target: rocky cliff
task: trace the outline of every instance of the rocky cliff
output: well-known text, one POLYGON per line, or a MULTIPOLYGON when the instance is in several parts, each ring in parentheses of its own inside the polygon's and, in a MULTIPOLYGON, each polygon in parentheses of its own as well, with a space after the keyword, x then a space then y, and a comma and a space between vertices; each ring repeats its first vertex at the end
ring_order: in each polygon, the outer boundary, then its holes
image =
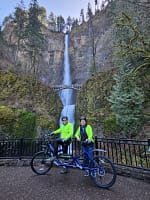
MULTIPOLYGON (((57 32, 53 32, 49 30, 45 27, 43 25, 42 30, 42 32, 44 36, 46 43, 46 45, 38 57, 37 71, 36 74, 43 83, 50 85, 56 84, 60 84, 62 81, 63 68, 64 48, 64 33, 57 32)), ((0 56, 0 68, 3 69, 7 69, 15 71, 16 73, 25 74, 30 74, 32 73, 30 61, 30 53, 28 56, 26 51, 22 48, 20 48, 19 52, 17 49, 17 38, 15 37, 14 30, 15 25, 16 24, 12 23, 11 24, 7 24, 3 32, 4 37, 5 41, 1 49, 0 56)), ((24 40, 21 45, 23 46, 24 40)))
MULTIPOLYGON (((70 64, 72 73, 73 83, 84 83, 93 73, 106 70, 112 68, 112 32, 111 34, 112 26, 112 17, 109 12, 109 8, 101 11, 97 11, 96 15, 92 16, 92 21, 85 22, 70 31, 69 44, 70 64), (94 64, 95 61, 95 67, 94 64)), ((62 74, 63 74, 64 48, 64 33, 60 32, 54 32, 43 26, 42 28, 42 32, 46 41, 46 45, 38 57, 39 61, 37 68, 38 77, 45 83, 49 85, 61 84, 63 78, 62 74)), ((30 68, 29 57, 25 54, 24 49, 20 49, 17 53, 17 40, 14 33, 15 29, 15 23, 6 24, 3 34, 7 42, 8 46, 3 47, 0 58, 1 68, 12 68, 16 71, 20 73, 25 73, 30 72, 30 68), (16 57, 19 59, 16 61, 16 57)))
POLYGON ((62 33, 55 32, 55 33, 46 29, 43 31, 47 41, 47 50, 42 53, 42 57, 39 68, 40 69, 39 74, 41 80, 45 83, 49 85, 61 84, 63 78, 62 73, 63 75, 63 70, 64 52, 64 34, 62 33))
POLYGON ((109 13, 109 9, 108 9, 97 12, 93 17, 91 22, 85 22, 81 25, 79 27, 75 28, 71 31, 70 38, 70 56, 73 78, 73 82, 76 83, 83 83, 94 73, 111 69, 113 67, 112 60, 112 19, 109 13), (95 63, 95 70, 94 67, 94 61, 95 63))

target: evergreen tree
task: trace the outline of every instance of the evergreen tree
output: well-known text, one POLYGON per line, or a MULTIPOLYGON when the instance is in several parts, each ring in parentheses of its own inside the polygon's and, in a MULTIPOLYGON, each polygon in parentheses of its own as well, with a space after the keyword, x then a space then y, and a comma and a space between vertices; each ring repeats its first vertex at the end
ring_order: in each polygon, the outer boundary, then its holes
MULTIPOLYGON (((127 8, 122 13, 118 13, 118 15, 115 21, 116 23, 114 29, 114 42, 115 40, 114 62, 119 71, 117 75, 115 75, 116 84, 114 85, 113 90, 109 99, 111 103, 111 107, 113 111, 116 116, 117 122, 122 128, 122 132, 127 136, 130 137, 139 131, 142 126, 144 119, 144 113, 143 115, 144 107, 144 91, 140 82, 142 78, 142 73, 148 70, 143 69, 146 66, 150 66, 149 51, 150 53, 149 46, 149 38, 147 33, 149 31, 149 27, 147 27, 147 32, 144 32, 141 28, 141 15, 140 17, 141 9, 136 5, 136 9, 133 3, 130 7, 123 1, 120 2, 124 5, 123 9, 127 8), (138 10, 138 14, 136 17, 134 10, 138 10)), ((117 9, 120 7, 118 5, 117 9)))
POLYGON ((57 17, 57 31, 59 32, 63 32, 63 31, 65 27, 65 20, 64 19, 61 15, 57 17))
POLYGON ((85 22, 84 13, 84 9, 81 9, 80 16, 80 21, 81 23, 85 22))
POLYGON ((38 66, 40 61, 40 57, 41 51, 45 49, 46 47, 46 41, 45 43, 44 37, 41 30, 41 24, 39 20, 39 6, 37 0, 31 0, 28 16, 28 23, 26 27, 25 34, 26 39, 25 48, 26 53, 27 51, 27 55, 30 59, 30 68, 32 73, 36 76, 38 73, 38 66))
POLYGON ((48 28, 53 31, 56 31, 56 18, 53 12, 51 12, 48 18, 48 28))
POLYGON ((23 0, 21 0, 20 4, 15 8, 14 17, 14 29, 13 29, 15 36, 17 39, 16 45, 15 43, 16 48, 14 54, 15 52, 15 62, 17 65, 18 57, 18 53, 20 50, 21 49, 24 38, 25 30, 25 26, 27 22, 27 12, 25 10, 24 4, 23 0))
POLYGON ((38 17, 40 22, 47 27, 47 18, 46 9, 43 7, 39 7, 39 16, 38 17))
POLYGON ((93 16, 92 7, 90 3, 88 3, 87 14, 86 16, 87 20, 91 20, 92 16, 93 16))
POLYGON ((113 89, 111 95, 108 100, 111 102, 111 106, 112 110, 116 116, 116 120, 122 130, 122 132, 125 136, 130 137, 135 136, 141 126, 143 122, 143 110, 144 94, 142 88, 138 86, 137 81, 137 77, 133 76, 131 68, 133 68, 129 65, 127 63, 124 67, 124 64, 120 69, 119 73, 115 75, 114 79, 115 79, 116 83, 113 87, 113 89))
POLYGON ((97 72, 96 56, 97 52, 97 48, 100 38, 100 30, 98 26, 95 26, 93 22, 94 22, 93 17, 92 8, 90 3, 88 3, 87 17, 88 21, 87 24, 88 22, 88 28, 89 44, 89 48, 92 55, 91 66, 91 74, 96 74, 97 72))
POLYGON ((75 28, 77 28, 79 24, 79 23, 78 19, 74 19, 73 17, 72 24, 72 29, 75 28))
POLYGON ((73 21, 72 20, 70 16, 68 16, 66 24, 66 27, 67 31, 71 31, 73 21))
POLYGON ((13 16, 12 15, 11 13, 10 15, 5 17, 3 21, 2 26, 3 27, 5 28, 6 25, 13 22, 14 20, 13 16))

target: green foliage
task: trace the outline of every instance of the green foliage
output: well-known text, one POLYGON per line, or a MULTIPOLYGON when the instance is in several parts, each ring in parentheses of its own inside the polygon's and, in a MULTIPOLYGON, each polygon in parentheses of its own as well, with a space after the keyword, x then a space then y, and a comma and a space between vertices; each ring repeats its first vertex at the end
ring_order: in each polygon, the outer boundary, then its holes
POLYGON ((61 101, 58 96, 53 90, 53 89, 48 87, 37 81, 36 82, 32 80, 32 77, 28 76, 18 76, 10 72, 1 71, 0 78, 0 88, 1 92, 0 97, 0 130, 2 129, 3 136, 6 134, 12 137, 34 137, 36 132, 36 127, 46 128, 50 128, 52 131, 56 128, 59 118, 62 107, 61 101), (9 106, 3 106, 7 104, 9 106))
POLYGON ((27 23, 27 19, 25 10, 23 6, 24 5, 19 5, 19 6, 15 8, 14 19, 15 24, 14 27, 14 32, 16 36, 18 39, 18 41, 22 39, 23 39, 23 37, 25 29, 25 24, 27 23))
POLYGON ((118 9, 117 16, 115 20, 114 33, 114 64, 119 68, 119 72, 114 76, 116 83, 113 88, 109 101, 111 103, 111 107, 116 117, 117 122, 120 126, 122 130, 122 133, 128 137, 130 137, 138 133, 143 124, 144 120, 144 108, 146 100, 149 95, 147 94, 148 90, 146 79, 150 64, 150 60, 149 57, 150 53, 149 42, 150 44, 149 36, 150 32, 149 25, 149 13, 148 8, 141 3, 141 7, 137 2, 133 0, 129 2, 124 1, 116 2, 116 9, 118 9), (124 5, 122 10, 120 5, 124 5), (144 21, 142 20, 144 15, 144 21))
POLYGON ((54 130, 55 128, 55 124, 54 119, 50 118, 46 118, 45 116, 38 116, 36 122, 37 126, 39 126, 43 129, 47 129, 54 130))
POLYGON ((144 94, 141 88, 137 85, 136 80, 137 77, 134 77, 131 72, 133 72, 129 70, 130 66, 125 66, 120 68, 120 72, 116 75, 115 74, 115 79, 116 83, 113 87, 112 93, 108 99, 111 104, 111 108, 114 113, 116 117, 117 123, 121 127, 123 134, 129 137, 136 133, 137 133, 143 122, 143 112, 144 94))
MULTIPOLYGON (((104 119, 109 115, 110 111, 110 106, 108 100, 107 102, 107 98, 110 94, 111 89, 114 81, 113 78, 114 70, 110 71, 101 73, 96 73, 98 74, 94 76, 85 83, 78 94, 76 104, 76 119, 79 119, 79 116, 84 115, 86 115, 89 123, 93 124, 93 128, 98 129, 98 127, 102 126, 104 119)), ((97 132, 96 134, 101 134, 97 132)))
POLYGON ((64 19, 61 15, 57 17, 57 24, 56 22, 57 28, 58 33, 59 32, 63 32, 63 31, 65 27, 65 20, 64 19))
MULTIPOLYGON (((35 113, 33 113, 18 109, 14 109, 10 107, 1 105, 0 108, 0 125, 2 132, 2 133, 7 133, 7 137, 8 136, 12 138, 19 138, 24 137, 22 138, 29 137, 35 137, 36 132, 35 131, 36 116, 35 113)), ((0 137, 3 135, 5 134, 1 134, 0 137)))
POLYGON ((131 16, 127 13, 124 12, 119 16, 115 19, 116 25, 114 29, 114 45, 115 49, 114 54, 115 62, 117 66, 122 64, 123 63, 127 62, 131 64, 133 71, 134 69, 133 73, 135 74, 139 71, 141 72, 142 70, 146 68, 146 71, 150 66, 150 48, 149 46, 150 42, 149 38, 150 30, 149 26, 146 26, 146 33, 145 31, 144 33, 139 24, 139 20, 138 20, 131 16))
POLYGON ((0 124, 3 125, 9 124, 13 122, 14 122, 15 115, 14 114, 13 110, 10 108, 6 106, 2 105, 0 105, 0 124))
POLYGON ((36 0, 32 0, 31 4, 30 5, 29 11, 28 24, 26 26, 26 30, 25 32, 27 37, 25 38, 28 39, 28 43, 27 41, 28 47, 30 47, 32 51, 36 49, 37 49, 37 50, 42 48, 43 46, 44 38, 42 34, 41 28, 41 24, 38 17, 39 15, 39 13, 40 9, 37 1, 36 0))
POLYGON ((12 135, 13 138, 34 138, 36 135, 36 117, 35 113, 28 112, 26 111, 22 111, 22 113, 21 111, 17 117, 16 122, 14 124, 14 128, 12 135))
POLYGON ((105 136, 108 135, 106 136, 111 136, 111 137, 115 135, 120 132, 120 128, 118 124, 116 122, 116 116, 114 115, 110 115, 104 119, 104 132, 105 136))
POLYGON ((28 14, 28 19, 25 27, 24 34, 24 51, 27 57, 28 59, 29 57, 30 62, 29 67, 30 65, 30 72, 36 77, 38 73, 38 68, 40 61, 40 59, 41 51, 46 49, 47 45, 47 44, 42 33, 42 25, 39 19, 41 11, 37 0, 31 0, 31 1, 28 14))

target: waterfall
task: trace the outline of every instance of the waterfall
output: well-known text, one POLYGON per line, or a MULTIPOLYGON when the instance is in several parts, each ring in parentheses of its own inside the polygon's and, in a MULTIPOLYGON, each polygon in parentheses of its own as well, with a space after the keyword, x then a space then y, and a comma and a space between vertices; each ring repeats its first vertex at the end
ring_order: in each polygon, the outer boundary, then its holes
MULTIPOLYGON (((68 116, 69 122, 73 123, 74 125, 74 119, 75 105, 73 103, 73 89, 64 89, 59 92, 59 95, 63 105, 63 108, 61 114, 60 120, 60 124, 62 123, 61 121, 61 117, 64 116, 68 116)), ((65 85, 72 85, 71 74, 70 69, 70 65, 68 49, 68 34, 65 34, 65 42, 64 59, 64 67, 63 80, 62 84, 65 85)))

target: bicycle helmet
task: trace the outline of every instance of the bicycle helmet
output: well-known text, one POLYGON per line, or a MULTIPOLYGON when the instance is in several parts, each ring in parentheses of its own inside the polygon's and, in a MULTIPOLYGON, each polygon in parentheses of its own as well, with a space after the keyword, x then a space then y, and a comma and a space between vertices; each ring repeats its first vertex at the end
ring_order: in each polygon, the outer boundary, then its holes
POLYGON ((67 120, 68 122, 68 117, 67 116, 63 116, 62 118, 62 122, 63 120, 67 120))
POLYGON ((88 121, 87 120, 85 116, 81 116, 80 118, 80 122, 82 120, 88 121))

